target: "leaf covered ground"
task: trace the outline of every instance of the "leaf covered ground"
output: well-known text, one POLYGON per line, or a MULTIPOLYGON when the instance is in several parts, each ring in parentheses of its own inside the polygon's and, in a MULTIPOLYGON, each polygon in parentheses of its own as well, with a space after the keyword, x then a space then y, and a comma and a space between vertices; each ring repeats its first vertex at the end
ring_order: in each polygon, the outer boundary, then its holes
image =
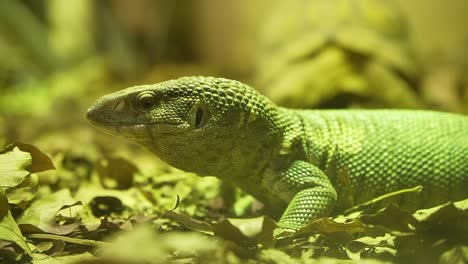
MULTIPOLYGON (((202 178, 161 165, 153 168, 141 168, 124 158, 106 155, 97 151, 84 154, 57 151, 48 155, 32 145, 15 142, 0 151, 0 250, 0 263, 229 263, 465 263, 468 259, 468 200, 444 204, 434 208, 424 209, 411 213, 400 209, 394 204, 381 208, 377 207, 383 196, 332 218, 317 219, 295 233, 282 233, 274 237, 275 221, 264 215, 259 203, 235 190, 230 193, 213 178, 202 178)), ((415 189, 393 193, 388 196, 419 190, 415 189)))

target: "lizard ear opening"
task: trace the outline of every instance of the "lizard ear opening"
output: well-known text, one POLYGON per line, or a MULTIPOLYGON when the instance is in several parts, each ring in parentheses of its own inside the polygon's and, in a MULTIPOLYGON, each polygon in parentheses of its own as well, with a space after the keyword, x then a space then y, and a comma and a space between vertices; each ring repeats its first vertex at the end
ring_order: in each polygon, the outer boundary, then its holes
POLYGON ((203 114, 204 116, 203 110, 202 108, 198 108, 195 115, 195 128, 199 128, 201 125, 202 120, 203 118, 203 114))
POLYGON ((192 128, 198 129, 202 127, 206 124, 208 120, 210 115, 208 109, 205 104, 201 103, 203 102, 197 102, 199 103, 195 104, 191 111, 189 115, 189 123, 192 128))

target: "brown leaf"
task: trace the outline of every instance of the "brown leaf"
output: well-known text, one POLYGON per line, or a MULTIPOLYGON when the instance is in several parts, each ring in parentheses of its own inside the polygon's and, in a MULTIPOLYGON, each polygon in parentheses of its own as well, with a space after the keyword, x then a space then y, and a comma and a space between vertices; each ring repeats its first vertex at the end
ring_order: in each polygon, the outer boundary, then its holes
POLYGON ((262 228, 260 233, 255 237, 256 241, 261 244, 265 247, 268 248, 273 247, 275 242, 273 234, 274 230, 277 226, 275 222, 275 221, 270 218, 265 216, 263 219, 262 228))
POLYGON ((134 164, 127 160, 119 157, 109 157, 102 159, 96 163, 96 168, 99 174, 102 185, 107 188, 126 189, 132 187, 134 174, 138 172, 138 168, 134 164))
POLYGON ((317 219, 312 221, 308 224, 296 232, 295 235, 298 235, 310 233, 331 233, 342 232, 350 234, 354 234, 359 232, 363 232, 365 230, 365 226, 360 220, 356 220, 345 223, 336 222, 329 218, 323 218, 317 219))
POLYGON ((212 228, 209 223, 197 220, 190 217, 189 215, 177 213, 172 211, 167 211, 163 216, 171 219, 181 224, 187 228, 197 231, 202 232, 208 233, 213 231, 212 228))
POLYGON ((390 229, 405 232, 410 232, 415 229, 410 226, 414 226, 417 221, 410 212, 400 209, 396 204, 391 204, 385 208, 374 214, 362 215, 359 219, 366 224, 379 225, 383 226, 390 229))
POLYGON ((51 158, 41 151, 36 147, 32 145, 24 143, 17 141, 5 147, 4 149, 0 150, 0 154, 3 154, 7 152, 12 151, 17 146, 21 151, 30 153, 32 158, 32 163, 26 168, 30 173, 34 173, 48 170, 55 169, 51 158))
POLYGON ((249 248, 256 247, 257 242, 250 238, 245 235, 235 226, 228 220, 224 220, 220 222, 211 224, 213 231, 215 235, 227 240, 234 242, 240 246, 249 248))
POLYGON ((461 241, 468 244, 468 224, 467 226, 468 218, 468 209, 459 208, 452 203, 446 203, 448 204, 428 209, 418 210, 414 215, 418 221, 415 225, 417 233, 433 239, 448 238, 452 240, 461 241))

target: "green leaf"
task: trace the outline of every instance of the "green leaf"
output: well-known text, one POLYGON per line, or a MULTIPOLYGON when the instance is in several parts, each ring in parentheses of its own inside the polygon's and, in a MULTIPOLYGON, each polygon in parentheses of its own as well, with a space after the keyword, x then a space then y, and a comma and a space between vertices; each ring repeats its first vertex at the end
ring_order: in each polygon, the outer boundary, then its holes
POLYGON ((443 253, 440 258, 439 263, 445 264, 456 263, 468 263, 468 246, 460 246, 462 245, 455 247, 443 253))
POLYGON ((33 173, 51 169, 54 169, 54 167, 49 157, 48 157, 34 146, 18 142, 15 142, 0 151, 0 186, 4 187, 5 192, 8 198, 9 203, 18 205, 24 208, 27 202, 33 199, 36 193, 39 181, 38 176, 33 173))
POLYGON ((346 250, 347 254, 351 259, 355 260, 359 260, 364 254, 373 256, 373 257, 381 255, 394 256, 396 255, 396 251, 394 243, 394 237, 389 234, 379 237, 373 238, 375 237, 362 237, 357 239, 350 242, 346 245, 346 250))
POLYGON ((138 212, 145 212, 152 211, 153 205, 144 195, 135 188, 131 188, 127 190, 122 190, 105 189, 96 184, 82 183, 79 190, 75 194, 75 199, 82 201, 85 206, 82 212, 82 223, 89 229, 93 229, 101 223, 101 216, 109 215, 114 213, 121 216, 129 216, 134 215, 138 212))
POLYGON ((20 184, 30 173, 30 172, 25 169, 32 163, 31 156, 29 153, 20 151, 16 146, 10 151, 0 155, 0 186, 4 188, 11 188, 16 186, 20 184))
POLYGON ((229 222, 238 229, 246 236, 254 240, 257 244, 261 244, 265 247, 272 247, 274 243, 273 232, 276 227, 276 223, 270 218, 265 216, 253 218, 228 218, 229 222))
POLYGON ((11 214, 6 196, 2 188, 0 186, 0 241, 3 240, 10 241, 15 243, 24 250, 27 254, 32 255, 32 251, 28 246, 26 242, 26 238, 22 234, 17 224, 13 218, 11 214))
POLYGON ((27 176, 26 176, 24 180, 18 185, 13 188, 6 189, 5 192, 8 198, 9 203, 12 204, 16 204, 18 205, 22 203, 22 202, 26 202, 31 200, 35 197, 38 186, 39 178, 37 174, 31 174, 27 176))
POLYGON ((134 230, 129 232, 123 231, 119 232, 110 240, 113 242, 106 246, 101 247, 99 252, 101 263, 198 263, 220 263, 219 255, 217 254, 216 250, 220 245, 219 241, 210 236, 206 236, 196 232, 177 232, 159 233, 147 225, 141 225, 134 230))
POLYGON ((58 212, 67 206, 74 205, 80 205, 71 197, 69 189, 63 189, 59 191, 51 194, 39 200, 34 201, 23 213, 18 220, 18 224, 23 231, 30 232, 45 232, 62 235, 70 233, 80 225, 80 221, 76 220, 71 216, 68 218, 73 222, 70 224, 66 224, 62 225, 56 222, 58 212))
POLYGON ((279 264, 298 264, 302 263, 302 262, 296 259, 294 259, 290 256, 284 252, 276 249, 268 249, 260 251, 259 256, 258 256, 260 263, 279 264))
POLYGON ((93 263, 95 262, 91 262, 97 258, 90 253, 88 252, 84 252, 86 253, 72 255, 60 256, 53 257, 41 254, 35 254, 34 264, 66 264, 87 263, 93 263))

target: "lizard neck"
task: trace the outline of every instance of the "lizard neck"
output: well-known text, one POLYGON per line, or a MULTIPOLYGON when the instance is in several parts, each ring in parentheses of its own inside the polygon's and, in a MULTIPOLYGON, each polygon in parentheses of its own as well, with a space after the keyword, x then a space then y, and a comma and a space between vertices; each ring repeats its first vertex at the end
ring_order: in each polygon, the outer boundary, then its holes
POLYGON ((333 144, 334 140, 330 136, 329 129, 329 125, 321 114, 321 111, 309 110, 292 110, 284 108, 281 108, 282 122, 283 140, 281 153, 284 155, 289 155, 291 160, 304 160, 325 171, 330 164, 334 149, 333 144))
POLYGON ((208 137, 206 132, 192 133, 183 136, 175 134, 167 134, 156 136, 152 139, 139 143, 145 146, 167 163, 179 169, 195 173, 201 176, 213 176, 239 184, 251 177, 257 177, 278 150, 277 146, 281 146, 282 136, 282 131, 277 120, 278 116, 275 108, 270 107, 264 116, 259 116, 253 119, 246 115, 233 111, 228 119, 227 125, 221 124, 208 137))

